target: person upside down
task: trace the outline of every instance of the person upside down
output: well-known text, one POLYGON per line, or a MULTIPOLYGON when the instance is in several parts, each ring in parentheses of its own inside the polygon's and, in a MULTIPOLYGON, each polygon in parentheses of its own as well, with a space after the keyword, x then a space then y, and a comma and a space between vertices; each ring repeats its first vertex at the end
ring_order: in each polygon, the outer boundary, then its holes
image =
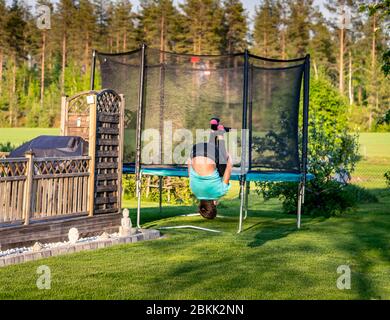
POLYGON ((190 187, 193 193, 200 201, 199 208, 199 212, 204 218, 211 219, 215 218, 217 214, 216 204, 218 199, 226 194, 230 188, 230 180, 233 164, 231 158, 227 152, 224 139, 224 135, 226 132, 224 125, 219 124, 219 118, 214 118, 210 121, 212 130, 210 136, 209 142, 195 144, 192 149, 191 155, 188 161, 188 172, 190 180, 190 187))

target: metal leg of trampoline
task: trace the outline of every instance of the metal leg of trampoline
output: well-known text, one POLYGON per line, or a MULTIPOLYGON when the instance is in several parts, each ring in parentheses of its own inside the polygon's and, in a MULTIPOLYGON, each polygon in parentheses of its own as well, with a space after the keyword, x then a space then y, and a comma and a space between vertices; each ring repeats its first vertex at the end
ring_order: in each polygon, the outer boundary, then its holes
POLYGON ((172 226, 160 227, 157 229, 161 230, 178 229, 191 229, 204 231, 216 233, 220 233, 223 232, 218 230, 206 228, 190 225, 180 225, 178 226, 172 226))
POLYGON ((162 193, 163 181, 163 177, 161 176, 159 176, 159 212, 161 215, 162 211, 162 193))
POLYGON ((248 219, 247 218, 248 212, 249 199, 250 185, 250 181, 246 181, 245 194, 245 201, 244 214, 245 212, 244 216, 244 220, 248 219))
POLYGON ((304 186, 302 182, 299 183, 298 192, 298 199, 297 216, 297 228, 300 229, 301 225, 301 214, 302 210, 303 196, 303 192, 304 186))
POLYGON ((240 233, 242 230, 243 219, 244 213, 245 192, 245 181, 242 179, 240 182, 240 212, 239 221, 239 225, 237 233, 240 233))
POLYGON ((140 180, 136 182, 137 184, 136 188, 137 200, 137 228, 140 229, 141 227, 141 222, 140 224, 141 216, 141 183, 142 179, 141 174, 139 179, 140 180))

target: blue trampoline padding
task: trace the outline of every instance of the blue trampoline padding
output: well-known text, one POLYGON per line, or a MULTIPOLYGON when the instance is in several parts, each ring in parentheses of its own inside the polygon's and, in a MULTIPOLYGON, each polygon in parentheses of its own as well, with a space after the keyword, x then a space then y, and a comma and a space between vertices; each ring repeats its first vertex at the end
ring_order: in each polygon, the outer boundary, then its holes
MULTIPOLYGON (((255 181, 288 182, 299 182, 301 178, 301 173, 272 172, 255 172, 253 171, 246 174, 246 181, 255 181)), ((161 176, 182 177, 188 177, 188 168, 179 167, 177 168, 142 168, 141 170, 142 174, 149 175, 161 176)), ((134 166, 123 166, 123 174, 128 174, 135 173, 135 169, 134 166)), ((240 175, 233 172, 230 180, 240 180, 240 175)), ((314 179, 314 175, 309 173, 305 176, 308 181, 314 179)))

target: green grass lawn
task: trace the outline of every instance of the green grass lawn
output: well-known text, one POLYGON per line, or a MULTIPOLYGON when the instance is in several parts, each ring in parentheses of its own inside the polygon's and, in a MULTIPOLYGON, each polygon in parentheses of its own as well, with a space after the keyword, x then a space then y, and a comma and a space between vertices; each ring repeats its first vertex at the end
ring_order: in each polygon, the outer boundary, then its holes
MULTIPOLYGON (((165 206, 161 215, 155 203, 143 202, 143 226, 153 228, 170 225, 189 224, 222 230, 220 234, 189 230, 165 230, 163 239, 119 246, 36 261, 18 265, 0 268, 0 299, 307 299, 390 299, 390 191, 379 188, 371 190, 379 196, 379 203, 361 205, 353 212, 340 217, 326 218, 303 217, 302 229, 298 231, 295 226, 295 216, 290 216, 282 213, 280 201, 263 202, 254 192, 250 197, 250 214, 244 225, 245 232, 236 235, 239 202, 235 184, 226 198, 219 207, 219 213, 229 217, 210 221, 197 217, 179 217, 183 214, 195 212, 196 207, 165 206), (41 264, 51 267, 52 277, 51 290, 38 290, 36 286, 37 275, 36 270, 41 264), (335 284, 339 275, 336 270, 339 265, 348 265, 352 270, 351 290, 338 290, 335 284)), ((386 137, 380 139, 367 135, 360 142, 368 141, 368 147, 375 157, 367 157, 366 170, 371 170, 376 159, 387 158, 389 150, 386 137)), ((125 201, 123 206, 131 208, 132 221, 135 221, 135 201, 125 201)), ((373 189, 375 184, 366 183, 373 189)))
POLYGON ((0 143, 11 142, 12 145, 17 146, 36 137, 40 135, 59 135, 61 129, 57 128, 0 128, 0 143))
MULTIPOLYGON (((241 234, 235 235, 239 202, 232 191, 222 205, 219 212, 230 217, 207 221, 199 217, 179 217, 178 215, 196 211, 194 207, 165 207, 161 217, 155 203, 144 203, 143 222, 145 227, 153 227, 182 224, 189 224, 220 229, 223 233, 217 234, 188 230, 165 230, 163 239, 135 244, 131 244, 36 261, 0 269, 0 299, 206 299, 390 299, 390 221, 389 216, 390 196, 388 191, 378 191, 380 202, 373 205, 362 205, 356 212, 337 218, 316 218, 304 217, 302 229, 298 231, 295 227, 295 217, 281 213, 280 204, 275 201, 264 204, 255 194, 250 195, 251 207, 250 215, 244 225, 245 231, 241 234), (51 267, 52 277, 51 290, 38 290, 35 285, 37 277, 36 270, 41 264, 51 267), (338 290, 335 284, 339 275, 336 270, 339 265, 349 265, 352 271, 351 290, 338 290)), ((134 208, 135 202, 125 201, 125 206, 134 208)), ((135 209, 130 212, 134 221, 135 209)))
POLYGON ((362 133, 360 136, 360 153, 362 157, 361 161, 356 165, 356 170, 353 174, 353 181, 363 186, 370 188, 383 188, 386 186, 384 176, 383 176, 386 171, 390 170, 390 133, 362 133))

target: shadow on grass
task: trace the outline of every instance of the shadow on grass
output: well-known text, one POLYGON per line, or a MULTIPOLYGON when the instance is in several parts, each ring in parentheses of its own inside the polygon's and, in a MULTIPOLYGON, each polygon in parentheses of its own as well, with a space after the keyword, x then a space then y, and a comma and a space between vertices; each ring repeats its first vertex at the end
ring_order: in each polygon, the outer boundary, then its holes
MULTIPOLYGON (((379 199, 378 203, 360 205, 357 210, 357 213, 347 219, 350 219, 342 224, 345 226, 343 232, 349 235, 346 241, 341 241, 337 238, 334 245, 346 253, 346 265, 350 265, 352 273, 352 285, 359 293, 360 299, 378 299, 389 298, 382 296, 380 287, 381 279, 372 279, 382 270, 388 273, 388 266, 390 262, 390 212, 388 209, 390 206, 390 190, 386 189, 370 189, 379 199), (350 261, 347 257, 352 257, 350 261)), ((380 277, 384 277, 383 273, 380 277)))

